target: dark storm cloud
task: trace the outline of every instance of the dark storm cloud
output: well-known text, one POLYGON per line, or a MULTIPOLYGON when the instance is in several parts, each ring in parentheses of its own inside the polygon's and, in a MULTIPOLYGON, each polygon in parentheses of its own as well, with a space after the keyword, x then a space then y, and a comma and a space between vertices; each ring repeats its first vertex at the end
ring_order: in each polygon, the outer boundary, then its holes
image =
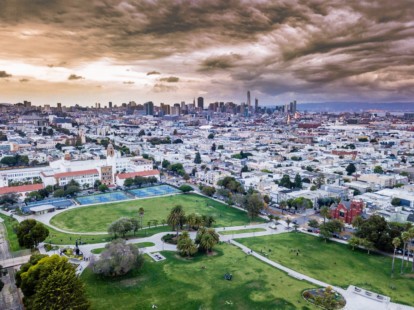
POLYGON ((84 79, 84 77, 74 74, 71 74, 68 78, 68 80, 77 80, 84 79))
POLYGON ((199 70, 202 71, 206 71, 225 70, 234 67, 237 61, 242 59, 242 56, 241 56, 237 54, 233 54, 229 55, 225 55, 209 57, 202 62, 199 70))
MULTIPOLYGON (((93 0, 89 1, 41 0, 2 0, 0 12, 0 40, 5 43, 0 51, 0 59, 19 57, 29 62, 52 67, 76 66, 106 58, 112 59, 118 64, 128 64, 141 61, 147 64, 144 70, 158 69, 167 74, 181 74, 201 80, 207 76, 215 76, 213 86, 221 85, 233 91, 232 84, 240 84, 240 88, 255 90, 264 95, 273 96, 288 93, 299 93, 304 95, 347 93, 351 96, 358 96, 366 89, 389 92, 390 99, 396 92, 412 99, 413 93, 412 65, 414 61, 414 13, 412 1, 406 0, 351 0, 347 1, 299 0, 280 1, 246 0, 141 0, 93 0), (170 62, 166 71, 164 59, 176 57, 176 71, 170 62), (221 79, 226 74, 231 80, 221 79), (187 60, 195 65, 189 67, 187 60), (33 49, 38 52, 33 56, 33 49)), ((162 84, 179 82, 170 78, 160 78, 153 87, 154 92, 166 92, 175 91, 177 87, 162 84)), ((159 75, 160 71, 149 71, 146 75, 159 75)), ((68 80, 75 80, 82 77, 74 75, 68 80)))
POLYGON ((170 76, 171 77, 161 78, 160 77, 159 81, 164 82, 170 83, 174 83, 179 82, 179 78, 178 77, 170 76))
POLYGON ((5 78, 12 77, 12 75, 7 73, 6 71, 0 71, 0 78, 5 78))

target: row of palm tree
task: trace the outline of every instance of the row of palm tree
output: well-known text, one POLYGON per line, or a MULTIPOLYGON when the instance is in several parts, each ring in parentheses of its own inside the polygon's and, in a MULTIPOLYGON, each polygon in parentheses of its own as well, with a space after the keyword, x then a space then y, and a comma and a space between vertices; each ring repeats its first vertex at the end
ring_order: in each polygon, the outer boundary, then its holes
POLYGON ((215 222, 214 217, 206 215, 198 215, 194 213, 190 214, 186 216, 182 206, 177 204, 170 212, 167 219, 167 223, 171 226, 173 230, 176 230, 178 236, 179 229, 183 229, 185 224, 187 224, 187 230, 193 229, 197 230, 201 227, 211 227, 214 222, 215 222))
MULTIPOLYGON (((409 261, 408 249, 408 245, 414 241, 414 227, 412 227, 407 231, 406 231, 401 234, 401 238, 398 237, 394 238, 392 242, 394 247, 393 257, 392 264, 392 275, 393 277, 394 273, 395 258, 397 250, 400 246, 402 240, 403 246, 403 250, 402 258, 401 269, 400 273, 403 274, 404 270, 404 268, 407 264, 409 261), (407 254, 407 260, 404 259, 407 254)), ((414 272, 414 257, 413 255, 412 263, 412 267, 411 271, 414 272)))

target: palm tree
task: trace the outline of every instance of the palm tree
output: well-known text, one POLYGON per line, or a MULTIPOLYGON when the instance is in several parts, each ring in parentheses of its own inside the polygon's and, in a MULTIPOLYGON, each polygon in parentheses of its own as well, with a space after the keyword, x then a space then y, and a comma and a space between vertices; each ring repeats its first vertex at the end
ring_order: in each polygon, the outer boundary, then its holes
MULTIPOLYGON (((414 227, 411 227, 408 231, 410 238, 411 246, 412 248, 412 244, 414 240, 414 227)), ((413 252, 412 267, 412 272, 414 272, 414 254, 413 252)))
POLYGON ((289 227, 291 223, 292 222, 290 218, 288 217, 285 221, 288 227, 288 231, 289 229, 289 227))
POLYGON ((409 240, 410 240, 410 236, 408 232, 406 231, 401 234, 401 238, 403 242, 403 252, 402 259, 401 270, 401 274, 403 274, 404 263, 405 259, 405 254, 407 245, 409 240))
POLYGON ((323 217, 324 223, 325 225, 326 219, 329 215, 329 211, 328 207, 325 206, 320 209, 320 213, 323 217))
POLYGON ((284 210, 286 209, 287 205, 286 201, 284 200, 280 202, 279 205, 280 209, 282 210, 282 214, 284 214, 284 210))
POLYGON ((139 208, 138 212, 141 222, 141 228, 143 228, 142 221, 143 223, 143 217, 145 212, 144 208, 140 207, 142 208, 139 208))
POLYGON ((171 211, 167 219, 168 224, 171 225, 172 229, 177 231, 177 238, 178 236, 178 232, 184 221, 183 219, 185 215, 185 214, 181 205, 176 205, 171 211))
POLYGON ((153 225, 154 227, 157 226, 159 221, 155 219, 154 221, 153 219, 153 225))
POLYGON ((152 221, 149 221, 147 222, 148 228, 151 228, 151 225, 152 221))
POLYGON ((207 229, 205 228, 201 228, 198 233, 196 237, 196 243, 198 243, 202 249, 206 250, 209 254, 216 243, 220 242, 219 241, 219 236, 217 232, 213 229, 211 228, 207 229))
POLYGON ((177 243, 177 248, 180 252, 181 255, 185 255, 189 257, 197 252, 197 247, 191 239, 188 232, 184 231, 178 238, 177 243))
POLYGON ((197 215, 194 213, 187 215, 187 220, 188 230, 189 230, 196 225, 197 219, 197 215))
POLYGON ((392 272, 391 276, 393 277, 394 273, 394 265, 396 252, 398 247, 400 246, 401 242, 400 238, 397 237, 392 240, 392 243, 394 247, 393 257, 392 264, 392 272))

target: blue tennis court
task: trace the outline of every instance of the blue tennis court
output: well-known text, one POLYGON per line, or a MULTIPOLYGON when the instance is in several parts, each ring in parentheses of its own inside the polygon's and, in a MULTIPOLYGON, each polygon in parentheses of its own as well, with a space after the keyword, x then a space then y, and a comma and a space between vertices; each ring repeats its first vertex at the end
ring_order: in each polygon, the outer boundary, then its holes
POLYGON ((158 186, 144 188, 127 191, 137 197, 142 198, 146 197, 159 196, 163 195, 181 193, 181 191, 171 186, 167 185, 162 185, 158 186))
POLYGON ((114 192, 95 195, 85 196, 76 198, 76 199, 81 205, 90 204, 101 203, 119 201, 129 199, 131 198, 124 192, 120 191, 118 192, 114 192))

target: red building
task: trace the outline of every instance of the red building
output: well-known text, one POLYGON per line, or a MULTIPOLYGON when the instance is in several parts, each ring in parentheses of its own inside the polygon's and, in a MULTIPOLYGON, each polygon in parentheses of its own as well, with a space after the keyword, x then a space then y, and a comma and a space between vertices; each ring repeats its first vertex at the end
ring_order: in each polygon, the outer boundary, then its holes
POLYGON ((330 214, 333 219, 338 219, 348 224, 352 224, 353 219, 357 216, 362 214, 364 205, 363 201, 359 201, 355 200, 351 202, 347 201, 340 202, 338 205, 335 205, 331 206, 330 210, 330 214))

